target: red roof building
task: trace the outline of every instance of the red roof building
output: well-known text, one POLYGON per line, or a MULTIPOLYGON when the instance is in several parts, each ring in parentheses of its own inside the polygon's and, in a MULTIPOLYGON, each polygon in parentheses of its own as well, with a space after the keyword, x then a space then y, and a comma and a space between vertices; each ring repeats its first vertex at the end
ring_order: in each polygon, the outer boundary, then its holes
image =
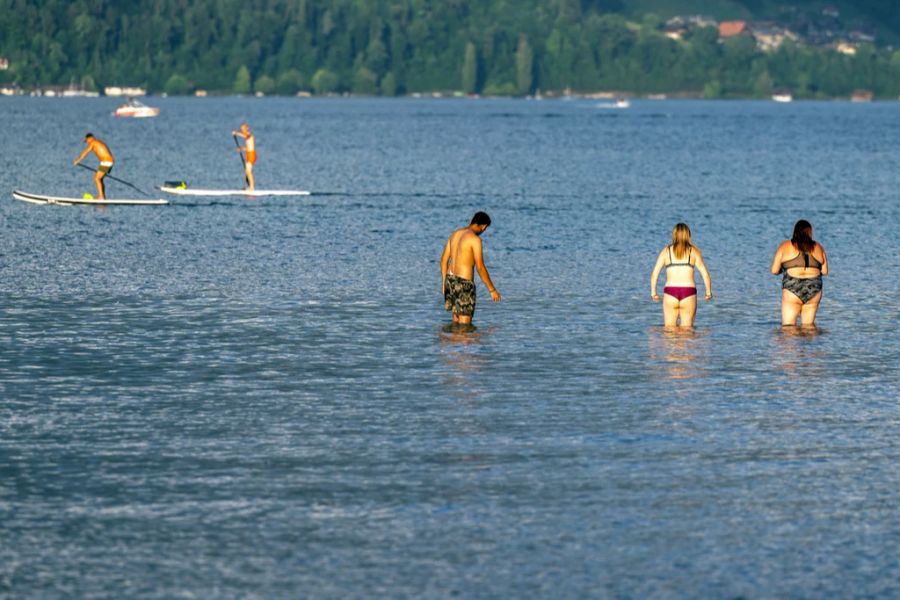
POLYGON ((730 38, 745 33, 749 31, 746 21, 724 21, 719 24, 719 38, 730 38))

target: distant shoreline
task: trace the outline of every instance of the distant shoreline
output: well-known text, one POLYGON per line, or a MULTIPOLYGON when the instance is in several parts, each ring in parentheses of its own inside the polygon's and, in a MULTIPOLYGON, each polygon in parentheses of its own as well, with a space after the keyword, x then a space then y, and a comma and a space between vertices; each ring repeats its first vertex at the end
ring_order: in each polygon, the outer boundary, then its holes
MULTIPOLYGON (((140 97, 167 98, 218 98, 241 97, 250 98, 345 99, 356 98, 389 99, 454 99, 477 100, 513 99, 532 101, 549 100, 582 100, 613 101, 618 99, 656 101, 674 100, 771 101, 779 93, 774 93, 763 97, 732 95, 706 98, 702 92, 680 92, 649 94, 641 94, 630 92, 591 92, 551 93, 524 96, 512 95, 500 95, 464 94, 460 92, 432 91, 434 92, 419 92, 392 96, 368 94, 341 93, 321 94, 301 93, 288 95, 284 94, 241 94, 226 92, 208 92, 200 94, 172 94, 148 92, 134 95, 140 97)), ((0 87, 0 97, 83 98, 122 99, 117 95, 106 95, 99 92, 79 90, 62 90, 55 85, 45 88, 29 89, 0 87)), ((899 101, 900 97, 876 96, 867 90, 862 90, 850 95, 795 97, 789 94, 787 101, 835 101, 868 102, 872 101, 889 102, 899 101)))

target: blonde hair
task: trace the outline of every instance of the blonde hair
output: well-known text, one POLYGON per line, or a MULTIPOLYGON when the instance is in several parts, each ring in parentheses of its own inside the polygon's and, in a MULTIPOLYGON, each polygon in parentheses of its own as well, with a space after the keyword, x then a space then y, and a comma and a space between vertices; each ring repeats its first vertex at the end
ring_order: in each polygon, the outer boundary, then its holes
POLYGON ((672 233, 672 249, 675 258, 681 259, 687 257, 690 249, 695 247, 692 243, 690 228, 684 223, 677 223, 674 227, 672 233))

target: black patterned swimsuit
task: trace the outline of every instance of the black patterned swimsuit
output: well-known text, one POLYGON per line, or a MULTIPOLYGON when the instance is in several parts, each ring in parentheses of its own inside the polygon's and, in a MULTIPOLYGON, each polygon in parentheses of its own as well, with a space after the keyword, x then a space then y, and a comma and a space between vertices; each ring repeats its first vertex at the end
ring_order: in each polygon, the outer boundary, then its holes
POLYGON ((783 278, 781 287, 796 295, 804 305, 821 292, 823 288, 821 272, 822 263, 808 252, 801 252, 797 256, 782 263, 783 278), (788 269, 798 267, 820 269, 820 274, 813 277, 805 278, 799 278, 788 275, 788 269))

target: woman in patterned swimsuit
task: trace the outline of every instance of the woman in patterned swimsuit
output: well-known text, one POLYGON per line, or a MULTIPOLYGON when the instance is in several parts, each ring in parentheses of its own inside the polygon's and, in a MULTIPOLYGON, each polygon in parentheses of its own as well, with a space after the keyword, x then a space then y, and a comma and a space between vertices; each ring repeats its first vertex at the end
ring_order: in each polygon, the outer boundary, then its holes
POLYGON ((683 327, 692 327, 696 312, 697 304, 697 292, 693 269, 699 270, 706 290, 705 298, 708 302, 712 298, 711 279, 699 249, 692 244, 690 229, 685 223, 677 223, 672 232, 672 244, 667 246, 660 252, 651 276, 651 298, 656 302, 660 302, 660 297, 657 293, 657 284, 661 269, 666 268, 666 279, 662 301, 663 305, 664 323, 665 327, 673 327, 679 324, 683 327))
POLYGON ((782 326, 795 326, 798 316, 802 326, 813 327, 822 292, 822 276, 828 274, 827 258, 823 247, 812 238, 812 226, 807 220, 799 220, 795 225, 792 238, 781 243, 775 253, 771 267, 771 272, 776 275, 783 273, 781 310, 782 316, 782 326))

